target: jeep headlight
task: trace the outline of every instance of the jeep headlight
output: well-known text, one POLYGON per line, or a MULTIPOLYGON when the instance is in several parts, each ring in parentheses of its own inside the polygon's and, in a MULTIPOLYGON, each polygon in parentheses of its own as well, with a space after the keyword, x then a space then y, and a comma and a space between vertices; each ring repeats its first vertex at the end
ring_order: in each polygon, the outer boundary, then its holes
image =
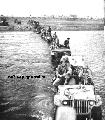
POLYGON ((63 101, 63 104, 66 105, 67 105, 67 101, 63 101))
POLYGON ((94 101, 90 101, 89 103, 92 107, 94 105, 94 101))
POLYGON ((62 101, 63 105, 67 105, 67 101, 63 101, 63 103, 62 101))

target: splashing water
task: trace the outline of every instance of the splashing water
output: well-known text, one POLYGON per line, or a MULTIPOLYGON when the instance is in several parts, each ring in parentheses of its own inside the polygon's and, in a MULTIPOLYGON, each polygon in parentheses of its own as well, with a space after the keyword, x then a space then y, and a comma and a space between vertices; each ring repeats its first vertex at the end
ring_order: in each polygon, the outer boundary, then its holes
POLYGON ((56 116, 56 120, 76 120, 76 112, 73 108, 69 107, 65 107, 61 106, 63 107, 58 107, 56 116))

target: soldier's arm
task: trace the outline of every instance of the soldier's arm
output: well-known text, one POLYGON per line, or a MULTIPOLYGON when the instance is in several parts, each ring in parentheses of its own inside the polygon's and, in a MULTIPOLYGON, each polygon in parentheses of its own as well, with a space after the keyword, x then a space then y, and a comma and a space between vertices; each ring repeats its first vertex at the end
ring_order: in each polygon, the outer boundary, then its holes
POLYGON ((62 75, 60 75, 60 69, 61 69, 59 65, 57 69, 56 68, 56 73, 57 77, 62 77, 62 75))

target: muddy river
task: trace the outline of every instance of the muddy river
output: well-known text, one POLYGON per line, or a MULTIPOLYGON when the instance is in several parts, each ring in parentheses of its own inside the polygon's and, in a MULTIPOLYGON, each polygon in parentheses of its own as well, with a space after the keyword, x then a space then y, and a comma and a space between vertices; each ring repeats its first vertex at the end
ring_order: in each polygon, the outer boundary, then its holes
MULTIPOLYGON (((47 120, 48 117, 52 116, 53 112, 53 87, 51 83, 51 79, 53 78, 54 74, 51 63, 50 52, 50 50, 48 44, 39 37, 41 36, 32 32, 1 32, 0 35, 0 92, 0 120, 42 120, 46 119, 47 120)), ((95 84, 97 93, 102 97, 103 103, 102 107, 103 113, 103 120, 105 119, 105 53, 104 32, 102 31, 65 31, 58 31, 57 34, 59 38, 61 44, 68 37, 70 37, 70 45, 72 54, 77 55, 83 55, 86 62, 86 64, 88 64, 90 68, 93 72, 93 80, 95 84)))

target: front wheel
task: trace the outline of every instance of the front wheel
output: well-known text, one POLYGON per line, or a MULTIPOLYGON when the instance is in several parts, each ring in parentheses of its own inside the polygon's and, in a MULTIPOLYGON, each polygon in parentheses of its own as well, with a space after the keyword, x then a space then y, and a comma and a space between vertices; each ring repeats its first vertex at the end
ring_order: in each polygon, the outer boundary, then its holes
POLYGON ((93 107, 92 112, 92 116, 93 120, 102 120, 102 113, 101 106, 97 107, 93 107))

